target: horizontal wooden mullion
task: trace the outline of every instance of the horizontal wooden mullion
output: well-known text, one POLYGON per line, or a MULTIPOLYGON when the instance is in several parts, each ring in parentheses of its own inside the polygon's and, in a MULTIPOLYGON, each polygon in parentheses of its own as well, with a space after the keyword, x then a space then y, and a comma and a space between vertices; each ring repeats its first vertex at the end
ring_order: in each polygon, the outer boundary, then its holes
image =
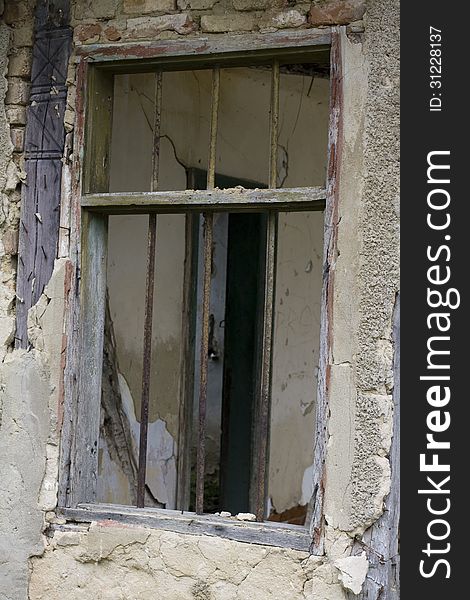
POLYGON ((193 211, 258 211, 272 209, 295 211, 310 210, 323 210, 325 205, 326 192, 325 188, 295 188, 271 190, 264 189, 260 190, 211 190, 167 192, 119 193, 103 193, 86 195, 82 197, 82 207, 89 210, 111 214, 162 212, 175 213, 193 211))
POLYGON ((185 534, 216 536, 248 543, 289 548, 308 552, 311 542, 311 537, 306 527, 272 522, 257 523, 209 515, 202 516, 189 512, 149 508, 138 509, 131 507, 115 505, 81 504, 75 509, 62 508, 58 510, 67 520, 75 522, 96 522, 113 521, 117 523, 137 525, 185 534))

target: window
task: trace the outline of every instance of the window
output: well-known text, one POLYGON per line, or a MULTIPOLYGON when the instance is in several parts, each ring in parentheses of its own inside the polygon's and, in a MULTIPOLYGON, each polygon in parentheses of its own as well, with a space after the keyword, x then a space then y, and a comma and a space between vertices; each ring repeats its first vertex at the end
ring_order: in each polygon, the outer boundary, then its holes
POLYGON ((312 465, 294 469, 299 457, 313 453, 316 375, 319 359, 320 313, 323 279, 323 226, 328 132, 329 52, 327 34, 305 47, 296 43, 282 51, 229 53, 201 60, 187 55, 175 59, 82 61, 82 78, 87 80, 86 130, 80 199, 81 234, 79 371, 69 457, 70 471, 62 495, 65 514, 83 520, 94 512, 109 518, 155 519, 168 528, 197 527, 251 541, 262 532, 264 543, 308 548, 312 465), (258 523, 243 523, 208 515, 225 511, 254 514, 258 523), (284 497, 293 486, 302 491, 298 506, 291 507, 284 497))

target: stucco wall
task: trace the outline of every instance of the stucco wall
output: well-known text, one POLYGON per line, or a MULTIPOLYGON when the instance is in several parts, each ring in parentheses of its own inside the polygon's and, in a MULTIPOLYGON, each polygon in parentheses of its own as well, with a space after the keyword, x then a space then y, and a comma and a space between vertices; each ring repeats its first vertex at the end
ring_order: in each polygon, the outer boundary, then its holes
MULTIPOLYGON (((77 529, 54 517, 57 477, 57 422, 58 388, 57 355, 61 353, 67 260, 58 263, 49 289, 31 315, 30 327, 34 348, 29 353, 12 351, 16 248, 14 233, 17 227, 23 127, 30 60, 32 2, 6 0, 4 25, 0 26, 0 49, 9 48, 8 93, 3 76, 7 68, 4 51, 0 51, 0 191, 2 195, 0 264, 1 268, 0 316, 2 349, 0 408, 0 530, 0 600, 71 598, 154 598, 155 594, 170 598, 228 599, 277 598, 336 600, 347 598, 345 586, 357 591, 366 574, 366 557, 350 557, 354 534, 359 535, 379 517, 389 486, 388 452, 392 425, 392 360, 391 321, 398 281, 398 0, 368 0, 363 34, 346 35, 346 28, 342 29, 343 67, 343 149, 340 169, 338 247, 334 270, 333 333, 331 362, 329 439, 325 485, 326 556, 309 558, 302 553, 228 541, 111 525, 77 529), (7 91, 6 112, 2 100, 7 91)), ((83 42, 168 37, 232 30, 268 30, 282 26, 301 27, 311 24, 346 23, 362 18, 362 3, 355 0, 291 4, 258 0, 178 0, 177 7, 172 0, 89 0, 74 3, 75 40, 83 42)), ((74 119, 74 72, 71 68, 67 128, 72 131, 74 119)))

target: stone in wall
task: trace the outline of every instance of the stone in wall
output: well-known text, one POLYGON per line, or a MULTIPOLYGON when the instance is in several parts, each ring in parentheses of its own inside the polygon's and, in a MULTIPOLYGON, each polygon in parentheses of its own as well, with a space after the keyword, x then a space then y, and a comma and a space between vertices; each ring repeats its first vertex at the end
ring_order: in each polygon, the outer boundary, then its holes
POLYGON ((75 3, 75 7, 74 16, 76 20, 87 19, 108 19, 113 18, 116 14, 120 5, 120 0, 77 0, 75 3))
POLYGON ((165 31, 173 31, 182 35, 187 35, 197 29, 197 25, 193 19, 188 15, 184 14, 169 15, 150 17, 141 17, 128 19, 127 24, 127 29, 123 35, 123 39, 153 39, 165 31))
POLYGON ((175 10, 175 0, 124 0, 123 7, 123 12, 127 14, 146 14, 156 12, 165 12, 175 10))
POLYGON ((201 27, 203 31, 213 33, 218 33, 242 31, 251 31, 255 29, 256 23, 256 16, 248 13, 244 14, 216 15, 204 15, 201 19, 201 27))
POLYGON ((189 9, 196 10, 205 10, 213 8, 218 1, 219 0, 177 0, 177 8, 181 10, 185 10, 189 9))
POLYGON ((344 25, 362 19, 365 11, 365 0, 316 0, 313 5, 309 13, 309 23, 312 25, 344 25))

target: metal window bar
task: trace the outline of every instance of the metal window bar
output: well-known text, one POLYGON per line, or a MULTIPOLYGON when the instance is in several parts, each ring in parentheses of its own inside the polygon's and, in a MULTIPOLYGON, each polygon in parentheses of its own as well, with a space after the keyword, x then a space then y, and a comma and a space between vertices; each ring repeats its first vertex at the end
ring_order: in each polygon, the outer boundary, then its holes
MULTIPOLYGON (((137 482, 137 507, 142 508, 145 504, 145 495, 149 407, 150 379, 152 340, 153 306, 155 275, 155 259, 157 224, 157 213, 150 213, 148 225, 147 270, 144 321, 143 359, 141 407, 138 471, 137 482)), ((151 190, 156 191, 158 186, 160 144, 160 131, 162 100, 162 72, 156 72, 155 90, 155 106, 153 140, 152 173, 151 190)))
MULTIPOLYGON (((196 499, 195 506, 197 514, 203 514, 204 506, 204 481, 206 448, 205 444, 206 430, 206 412, 208 369, 208 360, 210 317, 210 303, 212 260, 213 228, 213 214, 210 210, 203 213, 204 221, 204 266, 201 345, 200 352, 200 375, 199 408, 197 458, 196 479, 196 499)), ((212 72, 212 99, 207 188, 210 190, 214 189, 215 183, 216 155, 218 120, 220 93, 220 68, 216 67, 212 72)))
MULTIPOLYGON (((265 516, 266 496, 267 453, 268 449, 272 360, 272 345, 274 310, 274 298, 277 234, 277 211, 272 210, 268 211, 267 228, 265 268, 265 282, 263 328, 260 397, 259 405, 257 445, 258 454, 257 458, 256 503, 256 515, 257 521, 264 521, 265 516)), ((275 60, 272 66, 270 125, 270 159, 269 186, 272 190, 277 187, 277 172, 280 94, 280 68, 279 61, 275 60)))

